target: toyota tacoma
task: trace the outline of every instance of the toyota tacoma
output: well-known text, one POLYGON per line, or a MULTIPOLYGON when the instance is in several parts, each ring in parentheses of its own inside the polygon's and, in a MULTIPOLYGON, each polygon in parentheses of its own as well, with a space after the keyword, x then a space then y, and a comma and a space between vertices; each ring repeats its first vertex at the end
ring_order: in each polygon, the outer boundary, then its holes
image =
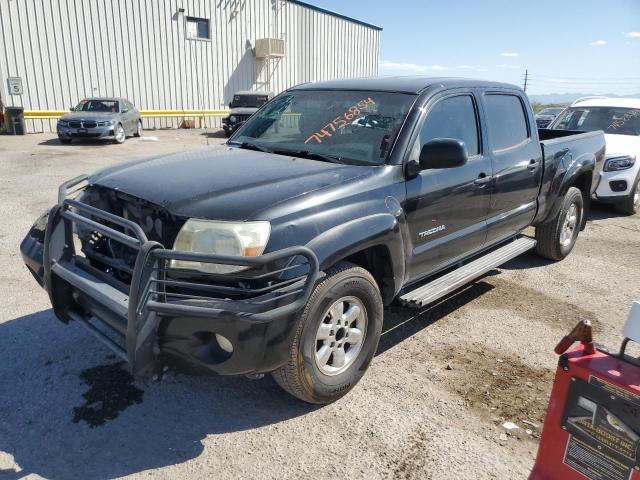
POLYGON ((420 307, 442 298, 519 254, 534 248, 546 259, 560 260, 569 254, 586 222, 585 213, 604 161, 605 143, 602 131, 538 130, 528 99, 520 88, 507 84, 457 79, 412 77, 339 80, 300 85, 283 92, 258 110, 224 145, 195 152, 183 152, 116 165, 66 182, 59 188, 57 204, 37 220, 20 245, 26 266, 48 293, 55 314, 63 323, 78 322, 126 361, 134 377, 153 380, 173 365, 195 365, 223 375, 272 376, 286 391, 310 403, 330 403, 350 391, 366 371, 376 351, 383 324, 383 306, 396 301, 408 307, 420 307), (536 234, 522 234, 531 225, 536 234))

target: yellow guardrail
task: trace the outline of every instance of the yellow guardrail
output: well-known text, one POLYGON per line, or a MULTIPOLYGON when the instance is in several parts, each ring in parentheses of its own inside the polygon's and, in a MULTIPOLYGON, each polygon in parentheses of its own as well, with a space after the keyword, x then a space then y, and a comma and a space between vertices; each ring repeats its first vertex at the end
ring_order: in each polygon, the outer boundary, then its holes
MULTIPOLYGON (((194 110, 188 109, 186 110, 140 110, 141 116, 144 118, 169 118, 192 117, 212 117, 225 116, 229 114, 229 110, 224 109, 210 110, 194 110)), ((25 119, 29 120, 40 119, 56 119, 70 112, 69 111, 49 110, 25 110, 24 115, 25 119)))

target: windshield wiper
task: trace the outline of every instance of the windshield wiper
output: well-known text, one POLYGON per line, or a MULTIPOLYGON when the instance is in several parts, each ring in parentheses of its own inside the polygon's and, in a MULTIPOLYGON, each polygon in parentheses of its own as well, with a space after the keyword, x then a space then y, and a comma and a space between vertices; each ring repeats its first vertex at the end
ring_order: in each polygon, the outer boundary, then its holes
POLYGON ((273 151, 265 147, 255 144, 247 142, 238 143, 234 142, 235 143, 232 143, 237 145, 241 148, 259 151, 267 153, 273 153, 273 151))
POLYGON ((303 158, 326 161, 333 163, 342 164, 342 157, 337 156, 328 154, 323 154, 306 150, 296 150, 278 149, 273 151, 273 153, 285 155, 291 155, 303 158))

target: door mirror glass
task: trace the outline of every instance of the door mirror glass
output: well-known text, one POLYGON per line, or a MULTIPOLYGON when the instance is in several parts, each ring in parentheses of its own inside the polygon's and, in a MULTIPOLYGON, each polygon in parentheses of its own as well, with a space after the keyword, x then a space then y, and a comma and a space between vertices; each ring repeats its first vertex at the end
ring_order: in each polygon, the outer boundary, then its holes
POLYGON ((428 169, 455 168, 466 164, 468 157, 467 149, 463 141, 449 138, 436 138, 425 143, 421 150, 419 160, 421 170, 428 169))

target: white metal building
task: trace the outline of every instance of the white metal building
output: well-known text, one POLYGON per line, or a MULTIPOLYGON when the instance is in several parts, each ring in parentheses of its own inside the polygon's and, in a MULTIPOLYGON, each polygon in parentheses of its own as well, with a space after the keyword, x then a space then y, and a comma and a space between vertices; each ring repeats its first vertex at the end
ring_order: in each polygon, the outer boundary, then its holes
POLYGON ((302 82, 377 74, 380 28, 296 0, 0 0, 0 100, 4 106, 24 107, 28 132, 54 131, 56 118, 86 96, 118 96, 128 98, 144 113, 146 128, 176 127, 186 116, 205 117, 208 125, 219 125, 219 120, 236 90, 269 90, 277 92, 302 82))

